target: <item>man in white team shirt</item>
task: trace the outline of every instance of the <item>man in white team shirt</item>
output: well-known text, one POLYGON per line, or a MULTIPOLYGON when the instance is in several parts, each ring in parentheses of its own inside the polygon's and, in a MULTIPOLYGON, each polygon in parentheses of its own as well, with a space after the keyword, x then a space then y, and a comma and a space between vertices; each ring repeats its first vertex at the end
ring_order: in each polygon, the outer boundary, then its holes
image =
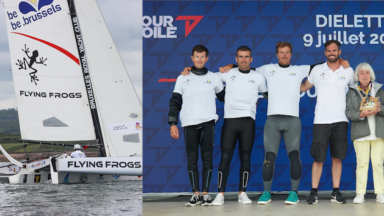
POLYGON ((179 139, 179 134, 177 126, 179 113, 180 111, 180 117, 181 125, 184 129, 184 139, 187 153, 188 171, 188 175, 193 193, 192 198, 184 205, 189 206, 194 206, 202 203, 203 206, 207 206, 212 205, 211 199, 208 194, 211 180, 213 167, 212 162, 212 158, 215 130, 215 123, 218 119, 216 112, 216 97, 222 101, 224 97, 225 89, 218 75, 210 72, 204 67, 209 58, 208 57, 209 52, 207 48, 201 45, 196 45, 192 50, 191 60, 195 63, 191 70, 192 74, 187 77, 180 75, 177 79, 173 93, 169 103, 170 109, 168 116, 168 122, 170 125, 170 134, 175 139, 179 139), (203 164, 203 171, 202 180, 203 184, 202 195, 200 198, 199 177, 198 166, 199 146, 201 151, 201 156, 203 164))
MULTIPOLYGON (((217 73, 222 81, 226 83, 224 113, 224 122, 221 134, 221 159, 218 172, 218 189, 219 193, 211 204, 216 205, 222 205, 224 202, 224 198, 231 160, 233 156, 237 141, 239 141, 240 166, 239 181, 239 193, 238 202, 245 204, 251 204, 252 202, 245 193, 249 178, 250 172, 250 158, 254 142, 255 132, 256 105, 258 98, 258 92, 266 92, 267 90, 265 79, 261 74, 250 69, 250 64, 252 61, 251 49, 247 46, 241 46, 237 49, 236 60, 240 67, 230 70, 227 74, 217 73)), ((181 74, 188 75, 191 68, 187 66, 181 74)))
POLYGON ((74 147, 75 151, 71 153, 71 157, 74 158, 86 158, 86 156, 83 152, 82 153, 80 149, 82 149, 80 145, 79 144, 75 144, 74 147))
POLYGON ((250 164, 251 154, 254 142, 255 132, 256 105, 259 97, 259 92, 266 92, 267 88, 265 78, 259 73, 250 69, 250 64, 253 60, 251 51, 248 46, 241 46, 237 49, 236 60, 239 66, 230 70, 228 73, 218 73, 222 81, 226 83, 226 87, 224 111, 224 121, 221 134, 221 159, 218 172, 218 189, 219 193, 213 202, 213 205, 222 205, 224 202, 224 196, 231 162, 237 142, 239 143, 240 166, 239 181, 239 193, 238 202, 245 204, 253 203, 245 193, 249 178, 251 166, 250 164))
MULTIPOLYGON (((267 118, 264 129, 264 146, 265 152, 263 170, 263 179, 264 191, 258 200, 258 205, 264 205, 271 202, 271 191, 276 160, 281 140, 282 133, 284 136, 285 145, 290 162, 291 186, 291 190, 288 197, 285 202, 287 204, 297 204, 299 201, 297 192, 300 184, 302 169, 300 157, 300 149, 301 121, 299 117, 299 108, 300 96, 299 92, 301 83, 315 65, 306 65, 300 66, 290 65, 290 60, 292 56, 292 44, 285 42, 278 42, 275 47, 276 51, 276 56, 279 60, 278 64, 270 64, 259 67, 255 70, 261 73, 266 79, 268 87, 268 101, 267 118)), ((224 72, 234 65, 228 65, 220 69, 224 72)))
POLYGON ((317 95, 317 102, 315 110, 315 116, 313 130, 313 139, 311 149, 311 154, 314 158, 312 169, 312 188, 309 199, 307 201, 308 204, 316 204, 318 201, 318 187, 322 172, 323 164, 326 160, 326 156, 329 142, 332 161, 332 169, 333 191, 331 201, 337 203, 346 203, 346 199, 342 197, 339 188, 342 169, 342 164, 341 160, 345 158, 348 145, 347 140, 347 136, 349 120, 347 118, 345 113, 346 107, 346 93, 348 86, 354 83, 353 77, 354 73, 352 67, 344 68, 340 65, 338 60, 341 53, 340 42, 335 40, 329 40, 324 45, 325 49, 324 53, 327 58, 327 62, 314 67, 305 83, 303 83, 300 89, 301 92, 306 91, 314 86, 316 87, 317 95))

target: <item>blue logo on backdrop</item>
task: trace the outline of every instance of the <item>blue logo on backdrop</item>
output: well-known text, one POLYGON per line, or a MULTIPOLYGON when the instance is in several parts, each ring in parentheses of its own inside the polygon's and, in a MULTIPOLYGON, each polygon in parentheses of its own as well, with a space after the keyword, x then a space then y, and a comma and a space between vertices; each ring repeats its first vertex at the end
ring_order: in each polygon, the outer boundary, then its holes
MULTIPOLYGON (((143 38, 143 98, 144 124, 151 126, 144 131, 143 153, 145 163, 143 185, 143 192, 185 192, 190 190, 187 168, 183 129, 178 125, 181 139, 176 140, 170 137, 167 114, 169 110, 169 101, 174 88, 174 82, 159 82, 160 79, 175 80, 184 68, 191 65, 190 53, 194 45, 201 44, 208 48, 210 60, 204 65, 211 71, 218 71, 220 67, 235 62, 236 49, 243 44, 251 48, 253 57, 252 68, 272 63, 278 63, 275 48, 277 42, 287 41, 293 44, 291 65, 309 65, 326 61, 323 43, 330 38, 341 38, 343 59, 347 59, 353 68, 362 62, 369 62, 375 71, 377 81, 382 83, 384 79, 384 72, 381 68, 381 61, 384 57, 382 50, 384 46, 383 22, 382 22, 384 2, 368 1, 355 2, 313 1, 192 1, 143 1, 143 14, 152 17, 165 15, 174 17, 191 15, 204 17, 185 38, 185 32, 176 30, 177 38, 143 38)), ((302 94, 299 111, 302 127, 300 142, 302 169, 301 183, 298 190, 311 190, 311 170, 313 159, 310 155, 314 115, 316 103, 316 90, 312 89, 302 94)), ((251 160, 251 171, 249 175, 248 191, 263 191, 262 169, 264 158, 263 134, 268 102, 263 98, 259 98, 257 106, 256 131, 251 160)), ((277 191, 291 191, 290 165, 283 138, 276 161, 272 190, 277 191)), ((340 187, 341 190, 355 190, 356 164, 355 150, 349 138, 346 158, 343 162, 343 170, 340 187)), ((210 190, 215 191, 217 187, 217 173, 221 155, 220 138, 224 113, 223 103, 216 102, 219 119, 216 123, 213 153, 213 173, 210 190)), ((240 158, 236 147, 230 169, 230 176, 227 183, 227 191, 238 191, 240 158)), ((320 190, 332 190, 331 158, 328 153, 319 187, 320 190)), ((183 30, 194 22, 175 21, 171 23, 175 28, 183 30)), ((373 190, 372 170, 369 170, 367 190, 373 190)), ((275 75, 276 71, 268 71, 267 76, 275 75)), ((203 167, 199 159, 199 172, 203 167)), ((326 80, 326 74, 320 74, 326 80)), ((232 76, 229 81, 236 80, 232 76)))

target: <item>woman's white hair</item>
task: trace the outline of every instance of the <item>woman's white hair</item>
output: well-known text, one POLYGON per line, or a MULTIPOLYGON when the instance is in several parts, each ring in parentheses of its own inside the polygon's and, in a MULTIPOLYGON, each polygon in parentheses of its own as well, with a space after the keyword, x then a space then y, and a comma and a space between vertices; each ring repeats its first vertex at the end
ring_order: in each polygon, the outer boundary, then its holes
POLYGON ((361 63, 356 67, 354 75, 354 81, 357 82, 359 81, 358 74, 360 70, 369 70, 371 78, 371 81, 375 81, 376 77, 372 67, 368 63, 364 62, 362 63, 361 63))

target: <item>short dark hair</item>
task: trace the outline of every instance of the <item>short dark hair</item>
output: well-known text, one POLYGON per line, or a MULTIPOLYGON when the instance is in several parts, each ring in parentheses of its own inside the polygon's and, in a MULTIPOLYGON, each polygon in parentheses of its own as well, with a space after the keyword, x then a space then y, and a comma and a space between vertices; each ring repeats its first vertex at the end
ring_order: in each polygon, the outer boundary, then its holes
POLYGON ((338 46, 338 50, 340 50, 341 44, 339 41, 335 40, 328 40, 324 45, 325 50, 327 49, 325 48, 333 43, 337 45, 338 46))
POLYGON ((276 54, 278 54, 278 48, 280 48, 289 47, 291 51, 291 54, 293 50, 292 46, 293 47, 291 43, 287 42, 277 42, 276 47, 276 54))
POLYGON ((250 48, 247 46, 244 45, 239 47, 238 48, 236 52, 236 57, 238 52, 239 51, 249 51, 251 56, 252 56, 252 52, 250 48))
POLYGON ((193 47, 192 51, 192 55, 193 57, 195 50, 198 54, 199 53, 205 52, 207 57, 209 53, 209 51, 205 46, 201 45, 197 45, 193 47))

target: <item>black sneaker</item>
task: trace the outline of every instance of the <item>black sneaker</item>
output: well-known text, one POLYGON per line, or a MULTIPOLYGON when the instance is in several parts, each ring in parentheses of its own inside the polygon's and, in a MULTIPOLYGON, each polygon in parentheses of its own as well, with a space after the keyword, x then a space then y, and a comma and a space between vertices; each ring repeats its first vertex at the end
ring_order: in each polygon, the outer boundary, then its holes
POLYGON ((199 205, 201 202, 200 196, 198 194, 194 193, 189 201, 190 202, 185 203, 185 206, 190 207, 188 206, 192 206, 192 207, 196 205, 199 205))
POLYGON ((307 204, 317 204, 318 202, 318 196, 317 192, 311 191, 309 198, 307 200, 307 204))
POLYGON ((340 191, 337 191, 332 193, 332 197, 331 202, 336 202, 334 203, 342 204, 346 203, 346 199, 342 197, 342 195, 340 191))
POLYGON ((211 197, 207 194, 203 194, 202 197, 202 204, 200 205, 205 206, 211 206, 212 204, 211 197))

